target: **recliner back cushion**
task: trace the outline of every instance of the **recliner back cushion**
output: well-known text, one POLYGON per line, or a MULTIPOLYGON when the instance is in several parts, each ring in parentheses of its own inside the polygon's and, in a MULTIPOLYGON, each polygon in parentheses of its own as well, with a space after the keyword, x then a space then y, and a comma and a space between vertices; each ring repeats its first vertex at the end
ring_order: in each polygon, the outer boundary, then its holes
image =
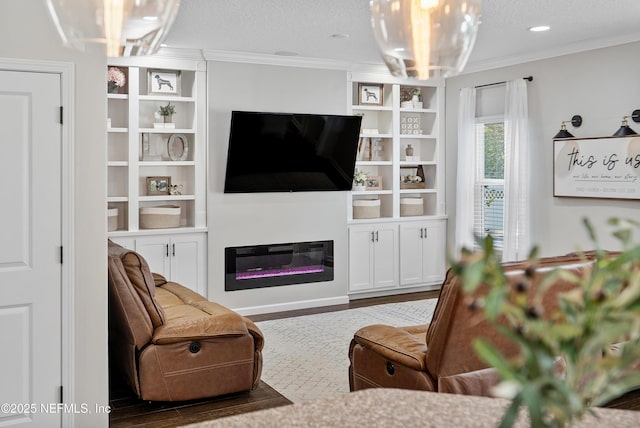
POLYGON ((157 328, 165 323, 164 311, 154 298, 155 294, 155 283, 154 278, 145 259, 137 253, 122 247, 109 241, 109 255, 116 256, 120 258, 130 282, 139 296, 144 306, 148 313, 154 328, 157 328))
MULTIPOLYGON (((434 377, 443 377, 488 368, 487 364, 476 355, 473 345, 474 339, 481 338, 490 342, 506 356, 515 356, 519 351, 517 345, 500 333, 486 320, 482 309, 471 309, 470 304, 476 297, 486 294, 488 287, 482 286, 472 295, 467 295, 462 291, 462 280, 450 270, 447 274, 435 312, 426 337, 428 349, 426 359, 427 368, 434 377)), ((558 267, 569 270, 576 274, 591 268, 591 262, 585 262, 577 258, 557 257, 556 258, 542 259, 537 266, 537 272, 546 271, 558 267)), ((576 286, 572 283, 558 280, 546 291, 542 300, 543 316, 549 316, 558 309, 558 294, 576 286)), ((523 280, 526 263, 512 263, 504 266, 509 283, 514 285, 523 280)), ((527 293, 531 299, 540 280, 544 274, 536 274, 527 293)))

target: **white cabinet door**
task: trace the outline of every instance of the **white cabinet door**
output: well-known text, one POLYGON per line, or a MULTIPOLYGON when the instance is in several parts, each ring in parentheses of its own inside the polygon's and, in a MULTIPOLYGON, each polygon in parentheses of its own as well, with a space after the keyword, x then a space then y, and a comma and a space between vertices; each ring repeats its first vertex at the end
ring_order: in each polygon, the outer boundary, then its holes
POLYGON ((423 256, 424 242, 424 231, 425 227, 423 222, 412 222, 410 223, 404 223, 400 225, 400 285, 406 285, 417 284, 423 282, 424 254, 423 256))
POLYGON ((443 281, 445 270, 445 220, 436 220, 432 221, 412 222, 400 224, 400 284, 404 286, 428 283, 437 283, 443 281))
POLYGON ((371 225, 353 226, 349 228, 349 291, 365 291, 383 288, 392 288, 398 285, 398 240, 396 224, 382 224, 378 225, 371 225))
POLYGON ((446 237, 445 226, 445 221, 435 221, 431 222, 425 222, 425 235, 423 240, 424 244, 423 249, 423 281, 427 283, 441 283, 444 279, 446 267, 446 245, 445 241, 446 237))
POLYGON ((169 237, 165 235, 160 236, 142 237, 135 238, 135 251, 141 255, 146 261, 151 271, 162 275, 171 280, 170 269, 169 237))
POLYGON ((349 228, 349 291, 356 291, 367 290, 373 288, 373 241, 374 237, 372 229, 368 226, 354 226, 349 228))
POLYGON ((141 237, 135 238, 135 251, 142 255, 149 265, 151 271, 163 275, 167 280, 176 282, 197 292, 203 296, 207 297, 206 276, 207 269, 206 256, 206 233, 189 233, 187 234, 164 235, 141 237))
POLYGON ((374 269, 374 288, 388 288, 398 286, 398 239, 397 226, 393 224, 391 225, 378 225, 375 230, 374 255, 373 265, 374 269))
POLYGON ((171 280, 186 286, 206 297, 206 275, 207 269, 206 265, 205 234, 195 234, 173 235, 170 244, 170 262, 171 280))

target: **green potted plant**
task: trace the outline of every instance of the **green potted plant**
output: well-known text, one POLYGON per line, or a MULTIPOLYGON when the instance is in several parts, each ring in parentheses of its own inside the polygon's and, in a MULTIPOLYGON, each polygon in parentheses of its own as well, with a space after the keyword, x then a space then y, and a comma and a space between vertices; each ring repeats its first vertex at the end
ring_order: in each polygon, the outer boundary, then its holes
POLYGON ((176 113, 175 106, 168 102, 169 103, 165 106, 160 106, 160 115, 163 116, 164 122, 165 123, 171 123, 172 121, 172 115, 176 113))
MULTIPOLYGON (((508 428, 514 424, 520 407, 527 408, 531 427, 565 427, 589 411, 591 407, 602 405, 640 385, 640 245, 632 242, 632 230, 639 228, 640 223, 630 220, 610 219, 609 224, 614 227, 613 234, 621 243, 624 250, 614 253, 603 251, 598 245, 594 229, 588 221, 583 221, 596 250, 588 255, 594 264, 593 270, 581 277, 559 269, 540 274, 534 269, 527 269, 524 281, 516 287, 510 287, 490 236, 480 240, 481 250, 474 252, 463 250, 461 260, 452 267, 462 278, 464 291, 471 292, 483 283, 490 288, 482 301, 473 301, 473 307, 483 311, 482 315, 519 346, 520 356, 514 359, 505 358, 499 351, 483 340, 476 340, 474 346, 478 355, 497 371, 503 381, 494 389, 494 394, 512 400, 499 426, 508 428), (525 297, 528 282, 536 275, 543 275, 538 290, 560 279, 577 286, 559 297, 559 311, 541 317, 539 308, 525 297), (555 360, 562 358, 564 365, 563 374, 558 374, 555 360)), ((530 254, 529 261, 535 268, 537 249, 530 254)))
POLYGON ((354 184, 352 188, 353 191, 359 191, 366 190, 366 183, 368 176, 364 171, 357 169, 356 168, 354 175, 354 184))

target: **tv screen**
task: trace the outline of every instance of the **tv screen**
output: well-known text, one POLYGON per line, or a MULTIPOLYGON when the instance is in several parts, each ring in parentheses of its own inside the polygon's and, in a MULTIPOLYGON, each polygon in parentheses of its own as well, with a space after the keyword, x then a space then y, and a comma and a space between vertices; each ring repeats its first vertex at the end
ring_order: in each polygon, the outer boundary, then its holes
POLYGON ((351 190, 361 121, 361 116, 232 111, 224 193, 323 191, 351 190))

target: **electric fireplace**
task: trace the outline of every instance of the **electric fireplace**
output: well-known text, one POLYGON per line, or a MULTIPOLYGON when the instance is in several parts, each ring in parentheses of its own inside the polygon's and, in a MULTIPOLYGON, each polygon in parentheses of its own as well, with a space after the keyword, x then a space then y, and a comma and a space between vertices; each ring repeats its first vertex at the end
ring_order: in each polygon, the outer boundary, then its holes
POLYGON ((333 263, 333 241, 324 241, 304 242, 234 247, 225 247, 225 291, 231 291, 296 284, 329 281, 334 280, 333 263))

